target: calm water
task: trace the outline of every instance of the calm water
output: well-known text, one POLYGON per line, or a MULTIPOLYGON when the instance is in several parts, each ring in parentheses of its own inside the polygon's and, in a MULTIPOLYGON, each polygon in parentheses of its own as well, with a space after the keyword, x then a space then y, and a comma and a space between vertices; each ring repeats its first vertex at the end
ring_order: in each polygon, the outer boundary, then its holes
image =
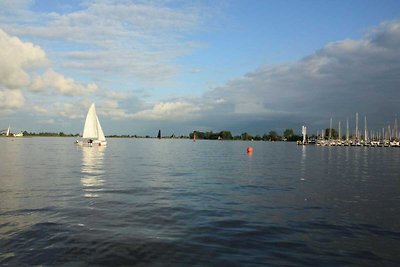
POLYGON ((0 264, 13 266, 34 265, 53 265, 81 266, 85 265, 232 266, 400 266, 400 148, 331 147, 297 146, 292 143, 203 141, 131 139, 109 139, 107 148, 83 148, 74 146, 71 138, 0 138, 1 155, 0 168, 0 264), (250 144, 255 152, 250 156, 245 153, 250 144))

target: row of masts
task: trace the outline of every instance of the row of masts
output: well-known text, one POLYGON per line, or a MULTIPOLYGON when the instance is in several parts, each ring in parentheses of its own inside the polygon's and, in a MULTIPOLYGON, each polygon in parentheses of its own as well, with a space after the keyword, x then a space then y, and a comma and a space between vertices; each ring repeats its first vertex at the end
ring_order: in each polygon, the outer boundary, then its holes
POLYGON ((325 130, 321 130, 321 134, 317 131, 316 137, 311 140, 305 138, 306 133, 304 133, 304 125, 302 130, 303 138, 303 144, 310 143, 314 143, 318 145, 331 146, 339 145, 340 146, 389 146, 400 147, 400 142, 397 119, 396 117, 392 128, 390 124, 385 127, 379 130, 368 130, 367 125, 367 118, 368 117, 364 116, 364 133, 362 134, 359 127, 359 115, 357 111, 355 121, 355 130, 351 136, 350 134, 349 125, 349 121, 347 117, 346 124, 346 133, 342 137, 341 120, 338 121, 338 131, 334 134, 335 129, 334 129, 332 124, 333 122, 331 117, 330 120, 330 125, 329 129, 325 130))

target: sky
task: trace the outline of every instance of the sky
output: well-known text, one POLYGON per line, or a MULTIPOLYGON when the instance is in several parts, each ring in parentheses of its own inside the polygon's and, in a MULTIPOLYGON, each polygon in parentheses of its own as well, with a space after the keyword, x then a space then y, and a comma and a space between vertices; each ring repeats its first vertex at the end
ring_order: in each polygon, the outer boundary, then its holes
POLYGON ((230 130, 234 134, 248 133, 261 135, 272 130, 281 133, 289 127, 300 133, 302 125, 306 125, 310 133, 328 127, 331 117, 336 128, 340 120, 343 128, 348 118, 351 128, 355 129, 355 112, 359 113, 361 129, 366 115, 369 129, 378 130, 393 124, 400 110, 400 1, 382 0, 323 1, 315 0, 258 1, 254 0, 186 1, 155 0, 151 1, 81 0, 18 0, 0 2, 0 130, 11 126, 11 131, 81 133, 88 108, 93 101, 105 134, 156 135, 160 128, 164 135, 186 135, 193 131, 213 131, 230 130))

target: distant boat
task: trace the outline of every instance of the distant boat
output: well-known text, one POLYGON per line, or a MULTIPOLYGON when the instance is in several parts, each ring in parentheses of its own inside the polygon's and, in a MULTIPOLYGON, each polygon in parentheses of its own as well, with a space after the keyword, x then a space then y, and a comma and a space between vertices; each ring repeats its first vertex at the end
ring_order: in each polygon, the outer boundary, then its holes
POLYGON ((13 134, 14 137, 23 137, 23 132, 20 132, 16 134, 13 134))
POLYGON ((161 130, 159 130, 158 133, 157 138, 159 139, 163 138, 161 136, 161 130))
POLYGON ((6 133, 7 138, 10 134, 10 126, 9 126, 6 132, 6 133))
POLYGON ((98 118, 96 112, 95 104, 93 102, 89 109, 87 114, 82 137, 84 139, 80 142, 76 142, 83 146, 104 146, 107 144, 104 133, 101 126, 98 118))

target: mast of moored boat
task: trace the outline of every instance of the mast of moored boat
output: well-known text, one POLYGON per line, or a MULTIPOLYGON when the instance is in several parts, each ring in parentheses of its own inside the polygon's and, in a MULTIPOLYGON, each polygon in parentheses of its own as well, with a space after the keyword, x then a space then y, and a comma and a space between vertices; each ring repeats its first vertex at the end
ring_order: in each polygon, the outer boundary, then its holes
POLYGON ((358 132, 358 112, 356 112, 356 122, 355 137, 357 143, 359 139, 358 132))
POLYGON ((306 144, 306 126, 303 125, 302 128, 303 142, 302 143, 303 145, 306 144))
POLYGON ((368 142, 368 138, 367 123, 367 119, 365 115, 364 122, 365 122, 364 129, 364 144, 368 142))

